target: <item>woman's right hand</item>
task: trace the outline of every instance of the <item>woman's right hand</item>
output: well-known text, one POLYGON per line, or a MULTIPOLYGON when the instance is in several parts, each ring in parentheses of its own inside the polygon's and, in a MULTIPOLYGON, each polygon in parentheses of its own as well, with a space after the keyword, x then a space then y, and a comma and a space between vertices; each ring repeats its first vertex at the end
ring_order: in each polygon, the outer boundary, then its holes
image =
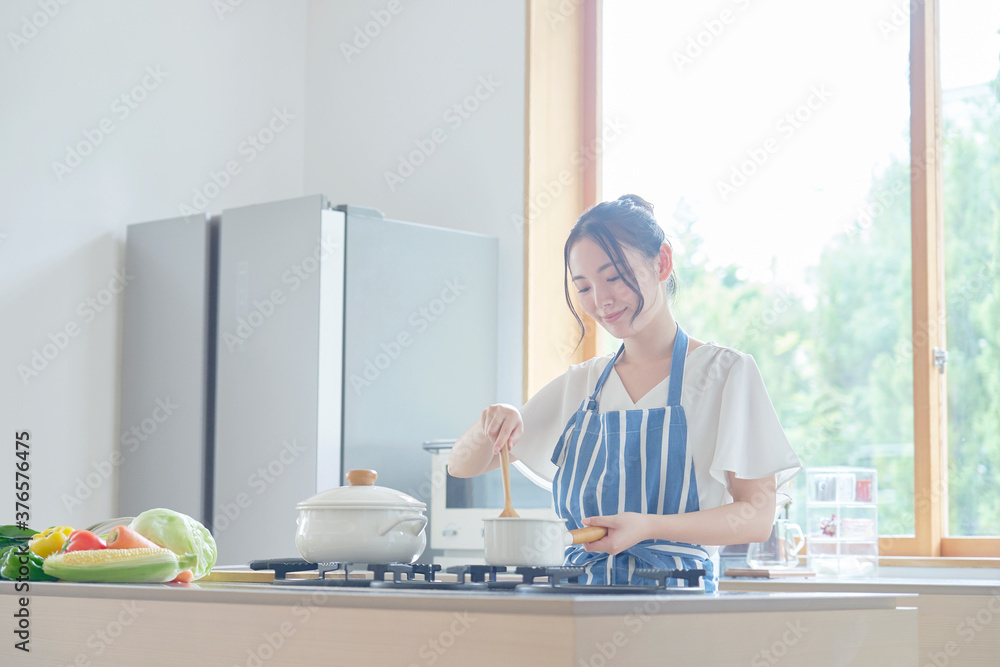
POLYGON ((518 442, 523 432, 523 421, 519 411, 516 407, 508 404, 494 404, 482 411, 480 423, 484 435, 492 445, 492 452, 496 455, 507 442, 512 446, 518 442))
POLYGON ((505 443, 509 442, 513 445, 519 441, 523 432, 523 422, 518 408, 508 404, 494 404, 482 411, 480 419, 472 424, 456 441, 449 455, 448 468, 449 474, 455 477, 472 477, 489 471, 499 466, 499 459, 497 455, 505 443))

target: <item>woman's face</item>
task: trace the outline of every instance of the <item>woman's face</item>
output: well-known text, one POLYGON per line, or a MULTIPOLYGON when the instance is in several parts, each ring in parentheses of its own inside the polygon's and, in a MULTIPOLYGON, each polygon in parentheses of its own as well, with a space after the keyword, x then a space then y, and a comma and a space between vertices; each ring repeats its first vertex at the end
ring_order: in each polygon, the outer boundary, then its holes
POLYGON ((623 252, 636 277, 644 302, 640 315, 633 321, 633 317, 638 307, 638 297, 626 284, 603 249, 591 239, 584 237, 573 245, 569 254, 569 265, 572 283, 576 287, 582 309, 617 339, 624 339, 638 332, 666 306, 665 294, 661 286, 661 276, 664 281, 669 276, 670 264, 669 247, 664 244, 659 257, 650 259, 628 246, 623 246, 623 252), (660 267, 666 261, 665 273, 660 267))

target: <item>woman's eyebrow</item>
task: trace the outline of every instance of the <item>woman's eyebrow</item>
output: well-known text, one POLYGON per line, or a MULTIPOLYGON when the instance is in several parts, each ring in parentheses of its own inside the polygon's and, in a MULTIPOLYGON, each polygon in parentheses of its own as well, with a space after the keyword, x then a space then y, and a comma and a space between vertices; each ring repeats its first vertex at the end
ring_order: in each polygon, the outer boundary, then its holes
MULTIPOLYGON (((598 270, 598 273, 602 272, 608 268, 613 266, 613 262, 608 262, 600 267, 598 270)), ((584 276, 572 276, 572 281, 583 280, 584 276)))

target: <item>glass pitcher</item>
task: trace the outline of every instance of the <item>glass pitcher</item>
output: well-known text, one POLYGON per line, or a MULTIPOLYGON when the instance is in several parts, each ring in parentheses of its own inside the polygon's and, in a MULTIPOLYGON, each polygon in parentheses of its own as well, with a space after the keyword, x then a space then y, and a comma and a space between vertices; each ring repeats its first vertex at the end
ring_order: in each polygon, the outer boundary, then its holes
POLYGON ((768 569, 797 567, 799 561, 798 556, 805 543, 804 537, 800 526, 785 519, 777 519, 774 524, 770 536, 763 542, 750 544, 747 553, 747 564, 754 569, 768 569))

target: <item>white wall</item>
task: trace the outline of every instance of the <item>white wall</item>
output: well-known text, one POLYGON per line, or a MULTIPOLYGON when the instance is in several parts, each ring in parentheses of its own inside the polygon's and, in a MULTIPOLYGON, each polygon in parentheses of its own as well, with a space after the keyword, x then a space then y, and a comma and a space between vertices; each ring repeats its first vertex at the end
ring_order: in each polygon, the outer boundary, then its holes
POLYGON ((248 2, 220 18, 211 3, 198 0, 143 2, 100 0, 67 3, 43 2, 59 12, 47 19, 38 0, 0 3, 0 235, 0 364, 0 524, 13 522, 14 431, 31 430, 31 527, 59 524, 82 526, 114 515, 117 474, 100 483, 83 505, 67 509, 60 496, 71 495, 118 442, 118 389, 121 299, 106 288, 121 265, 124 229, 128 223, 178 216, 180 204, 194 200, 193 190, 209 183, 209 173, 233 158, 242 162, 242 169, 208 206, 208 210, 303 194, 305 31, 307 2, 248 2), (238 153, 240 142, 267 124, 276 106, 297 116, 251 163, 238 153), (59 178, 51 163, 65 162, 67 147, 94 136, 102 118, 112 130, 75 169, 59 178), (40 351, 69 324, 79 330, 37 376, 22 379, 17 366, 30 367, 33 350, 40 351), (137 90, 134 110, 114 101, 143 83, 148 68, 160 69, 162 81, 146 78, 149 90, 137 90), (21 35, 25 18, 44 25, 25 44, 10 35, 21 35), (85 305, 88 298, 105 299, 108 304, 100 314, 85 305))
POLYGON ((128 223, 177 216, 183 203, 216 213, 228 207, 321 192, 335 202, 379 207, 391 217, 476 231, 500 237, 500 399, 520 400, 522 320, 522 243, 510 217, 521 211, 523 196, 524 2, 401 1, 380 34, 348 62, 339 47, 390 3, 364 0, 217 0, 126 1, 10 0, 0 4, 0 341, 0 480, 0 497, 5 501, 0 523, 11 523, 16 431, 31 430, 31 526, 84 525, 114 515, 117 471, 104 480, 91 474, 118 444, 118 385, 120 354, 120 298, 109 287, 122 264, 123 231, 128 223), (393 192, 383 175, 437 127, 447 140, 393 192), (275 108, 294 114, 287 127, 251 161, 240 143, 269 124, 275 108), (480 86, 478 108, 459 122, 443 117, 448 108, 475 93, 481 77, 500 84, 493 92, 480 86), (194 200, 228 160, 236 160, 241 170, 213 199, 194 200), (67 172, 52 163, 67 163, 67 147, 94 142, 93 150, 67 172), (37 375, 22 376, 19 367, 30 369, 35 351, 51 356, 37 375), (64 499, 90 492, 83 505, 68 507, 64 499), (105 300, 101 313, 87 305, 87 299, 105 300), (134 91, 131 109, 118 99, 134 91), (219 15, 226 3, 239 5, 219 15))
POLYGON ((489 234, 500 238, 498 399, 521 403, 523 304, 523 236, 510 217, 523 211, 524 133, 525 6, 523 2, 470 2, 462 0, 355 0, 351 2, 310 2, 306 100, 305 191, 322 192, 336 202, 378 207, 389 217, 489 234), (400 170, 400 156, 410 164, 400 170), (393 171, 402 180, 385 176, 393 171))

